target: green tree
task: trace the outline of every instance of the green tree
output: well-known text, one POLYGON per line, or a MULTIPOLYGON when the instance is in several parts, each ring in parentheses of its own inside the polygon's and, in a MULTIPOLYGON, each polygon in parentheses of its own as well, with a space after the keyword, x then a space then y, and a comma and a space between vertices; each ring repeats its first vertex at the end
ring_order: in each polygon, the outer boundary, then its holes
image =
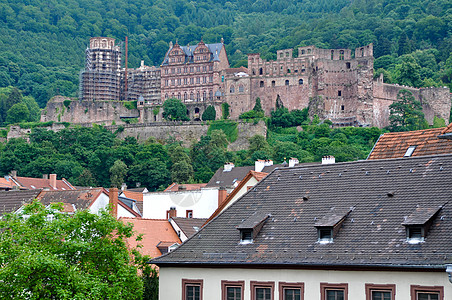
POLYGON ((164 102, 163 107, 163 118, 170 121, 189 121, 189 119, 187 115, 187 109, 185 105, 181 100, 174 98, 169 98, 164 102))
POLYGON ((136 251, 130 252, 127 247, 126 239, 131 238, 133 233, 133 227, 117 220, 106 212, 96 215, 92 214, 87 211, 78 211, 72 215, 60 213, 61 205, 48 210, 40 202, 36 201, 24 207, 23 213, 4 215, 0 221, 0 265, 0 281, 2 285, 0 292, 0 298, 7 299, 141 299, 143 291, 143 283, 137 274, 137 267, 135 258, 140 259, 140 254, 136 251), (53 216, 53 221, 49 220, 48 216, 53 216))
POLYGON ((193 174, 194 174, 192 165, 187 162, 188 161, 183 161, 185 160, 174 163, 171 170, 171 177, 173 182, 180 183, 187 183, 193 180, 193 174))
POLYGON ((253 107, 253 111, 258 112, 258 113, 261 112, 263 113, 264 111, 262 107, 260 98, 258 97, 257 97, 255 102, 255 106, 253 107))
POLYGON ((227 102, 223 102, 221 105, 222 111, 222 119, 226 120, 227 119, 229 118, 230 114, 230 106, 227 102))
POLYGON ((407 130, 413 130, 422 129, 424 122, 424 115, 422 111, 422 106, 420 102, 415 99, 412 93, 409 90, 403 89, 399 91, 397 97, 397 101, 393 103, 389 106, 390 110, 390 114, 389 118, 390 124, 390 129, 394 131, 407 130))
POLYGON ((83 171, 77 179, 75 184, 79 186, 86 187, 93 187, 97 186, 97 183, 93 175, 89 169, 84 169, 83 171))
POLYGON ((25 103, 17 103, 12 106, 7 112, 6 119, 6 123, 11 124, 23 122, 29 120, 30 113, 25 103))
POLYGON ((116 160, 113 165, 110 169, 110 178, 111 186, 114 187, 121 187, 124 182, 125 184, 125 180, 128 170, 127 166, 125 163, 120 160, 116 160))
POLYGON ((216 119, 216 113, 215 108, 211 105, 209 105, 203 113, 202 115, 202 119, 203 121, 214 120, 216 119))

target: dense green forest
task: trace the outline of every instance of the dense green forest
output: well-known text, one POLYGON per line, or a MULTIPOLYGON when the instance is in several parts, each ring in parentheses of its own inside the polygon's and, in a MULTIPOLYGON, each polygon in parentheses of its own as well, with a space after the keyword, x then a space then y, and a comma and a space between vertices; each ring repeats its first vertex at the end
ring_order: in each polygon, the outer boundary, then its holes
POLYGON ((129 61, 131 67, 137 67, 142 59, 149 65, 160 65, 169 42, 177 39, 181 45, 197 43, 202 38, 209 43, 224 39, 231 66, 246 65, 246 53, 260 52, 264 58, 273 59, 277 49, 282 49, 313 44, 323 48, 353 48, 374 42, 375 65, 376 75, 383 72, 388 82, 412 85, 417 87, 426 86, 452 85, 452 2, 448 0, 306 0, 302 1, 290 0, 273 1, 267 0, 200 0, 196 1, 178 0, 133 0, 89 0, 4 0, 0 5, 0 87, 16 86, 27 96, 33 96, 41 108, 54 95, 76 96, 78 89, 78 74, 83 67, 84 51, 91 36, 110 36, 122 41, 129 36, 129 61))

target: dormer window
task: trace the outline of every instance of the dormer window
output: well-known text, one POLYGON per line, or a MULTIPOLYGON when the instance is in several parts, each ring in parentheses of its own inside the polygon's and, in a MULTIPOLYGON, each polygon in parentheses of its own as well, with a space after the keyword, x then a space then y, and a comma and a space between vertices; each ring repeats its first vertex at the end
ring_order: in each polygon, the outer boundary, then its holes
POLYGON ((343 210, 337 210, 333 208, 321 219, 315 222, 315 227, 317 228, 318 238, 318 243, 325 244, 333 242, 335 237, 340 229, 342 224, 353 209, 343 210))
POLYGON ((248 244, 252 243, 262 228, 265 222, 268 218, 270 214, 262 213, 255 213, 247 219, 242 222, 237 228, 240 232, 240 244, 248 244))
POLYGON ((404 222, 402 224, 406 229, 406 234, 407 242, 411 244, 415 244, 420 243, 424 241, 427 235, 428 231, 432 224, 436 216, 443 206, 432 208, 418 207, 410 216, 406 217, 404 222))

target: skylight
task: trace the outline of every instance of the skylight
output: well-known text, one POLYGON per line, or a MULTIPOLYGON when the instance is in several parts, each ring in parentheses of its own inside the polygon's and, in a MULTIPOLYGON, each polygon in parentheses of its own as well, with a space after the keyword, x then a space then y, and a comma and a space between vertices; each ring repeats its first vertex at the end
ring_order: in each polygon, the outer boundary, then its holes
POLYGON ((405 157, 411 157, 413 153, 417 146, 410 146, 407 150, 404 156, 405 157))

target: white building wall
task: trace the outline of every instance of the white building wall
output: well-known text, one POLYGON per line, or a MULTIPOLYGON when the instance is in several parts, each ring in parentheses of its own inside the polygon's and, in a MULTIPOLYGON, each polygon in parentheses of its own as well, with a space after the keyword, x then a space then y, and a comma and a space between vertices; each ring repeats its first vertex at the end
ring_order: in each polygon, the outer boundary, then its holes
POLYGON ((248 191, 248 187, 256 185, 258 182, 256 178, 252 177, 251 177, 245 185, 239 190, 235 196, 231 199, 223 210, 223 211, 235 202, 236 202, 238 198, 239 198, 248 191))
POLYGON ((176 268, 160 267, 159 272, 159 300, 182 300, 182 279, 203 279, 203 300, 221 300, 221 280, 238 281, 245 281, 244 300, 250 300, 250 281, 270 281, 275 283, 274 299, 279 300, 278 282, 304 282, 304 300, 315 300, 320 299, 320 283, 348 283, 348 300, 365 300, 365 284, 396 284, 395 300, 411 300, 410 285, 435 286, 444 286, 444 300, 452 299, 452 283, 450 283, 446 272, 400 272, 378 271, 337 271, 315 270, 293 270, 281 269, 277 270, 263 269, 233 269, 221 268, 217 269, 207 268, 176 268))
POLYGON ((120 205, 118 205, 117 216, 118 219, 122 217, 125 218, 134 218, 137 217, 130 212, 120 205))
POLYGON ((102 192, 99 196, 90 207, 89 210, 91 213, 99 215, 100 211, 102 210, 106 210, 108 209, 109 201, 109 196, 103 193, 102 192))
POLYGON ((186 217, 186 210, 193 210, 193 218, 208 218, 218 207, 218 188, 206 188, 201 190, 193 191, 167 192, 147 193, 143 195, 143 218, 160 219, 164 219, 167 217, 166 213, 171 207, 175 207, 177 211, 177 217, 186 217))

